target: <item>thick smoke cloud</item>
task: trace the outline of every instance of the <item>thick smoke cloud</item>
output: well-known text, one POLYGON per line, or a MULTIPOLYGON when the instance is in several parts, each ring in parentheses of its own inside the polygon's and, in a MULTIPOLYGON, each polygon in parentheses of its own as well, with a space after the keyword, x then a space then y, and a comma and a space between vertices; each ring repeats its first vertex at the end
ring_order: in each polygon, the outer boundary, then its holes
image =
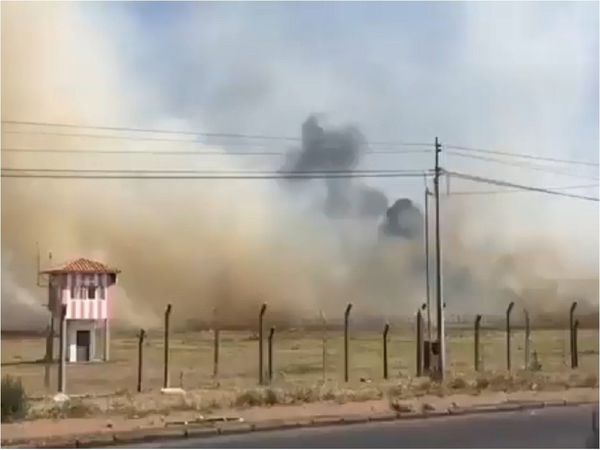
POLYGON ((382 227, 382 231, 385 235, 403 237, 409 239, 418 239, 423 237, 423 217, 421 211, 408 199, 404 198, 396 201, 387 211, 385 221, 382 227))
MULTIPOLYGON (((308 209, 274 182, 260 181, 31 180, 2 178, 2 326, 44 327, 46 291, 35 286, 35 242, 39 240, 43 255, 52 250, 56 263, 82 256, 98 259, 122 269, 115 316, 129 327, 158 326, 166 302, 174 305, 173 321, 180 327, 190 318, 206 323, 217 306, 232 326, 254 326, 258 305, 268 301, 270 320, 287 323, 316 317, 320 308, 330 317, 340 317, 346 302, 354 301, 353 317, 411 315, 424 299, 422 243, 405 223, 406 198, 421 198, 422 183, 394 182, 385 187, 391 198, 402 199, 390 208, 382 187, 353 180, 294 181, 312 205, 308 209), (379 239, 380 224, 386 229, 399 239, 379 239), (326 195, 317 195, 311 188, 322 188, 326 195)), ((239 22, 229 28, 191 15, 189 36, 172 41, 174 54, 192 58, 172 66, 192 69, 168 71, 182 76, 181 83, 152 84, 147 68, 141 73, 130 70, 126 51, 133 28, 127 21, 84 17, 84 4, 5 3, 2 8, 2 114, 7 119, 138 126, 149 128, 253 132, 288 135, 313 110, 352 111, 369 137, 430 136, 433 129, 461 141, 469 138, 493 147, 556 148, 555 157, 576 157, 559 153, 568 145, 553 133, 562 128, 566 110, 579 111, 578 97, 569 91, 571 73, 558 68, 559 79, 540 80, 538 67, 525 76, 526 85, 520 85, 521 56, 511 64, 501 64, 493 48, 502 38, 487 39, 490 27, 466 28, 465 53, 454 75, 470 84, 439 83, 439 71, 416 71, 403 59, 377 84, 368 76, 370 90, 363 91, 338 73, 326 73, 304 63, 283 65, 288 58, 269 57, 275 68, 254 57, 240 58, 229 34, 243 28, 239 22), (474 79, 459 71, 484 55, 494 55, 487 65, 473 69, 474 79), (204 102, 199 87, 211 92, 228 92, 227 101, 204 102), (260 89, 231 90, 249 77, 258 73, 260 89), (206 45, 210 57, 200 59, 195 49, 175 47, 177 43, 206 45), (166 107, 161 100, 170 93, 191 104, 166 107), (462 113, 456 109, 456 92, 470 93, 462 113), (419 109, 427 95, 438 100, 432 109, 419 109), (489 84, 498 75, 505 84, 489 93, 489 84), (531 123, 531 117, 551 117, 541 124, 531 123), (403 81, 391 91, 375 89, 394 86, 395 78, 403 81), (199 73, 206 74, 207 83, 197 83, 199 73), (239 64, 220 64, 225 56, 239 64), (474 123, 481 135, 468 132, 474 123), (289 85, 301 86, 290 96, 289 85), (199 31, 198 20, 208 22, 199 31)), ((442 202, 445 297, 450 313, 504 311, 508 290, 529 302, 530 310, 561 312, 574 295, 597 306, 597 254, 590 253, 590 242, 597 242, 597 206, 518 194, 513 197, 444 197, 442 202), (544 287, 567 275, 592 282, 580 288, 547 293, 544 287), (532 291, 545 293, 526 297, 532 291)), ((220 157, 200 158, 74 154, 21 154, 2 152, 2 167, 241 170, 258 166, 214 146, 220 157)), ((365 138, 356 127, 326 128, 315 118, 306 121, 302 144, 284 170, 350 170, 366 165, 365 138)), ((198 149, 195 143, 174 144, 3 133, 3 147, 91 149, 164 150, 198 149)), ((560 55, 540 61, 566 61, 573 51, 560 36, 550 47, 560 55)), ((412 160, 397 159, 379 161, 395 168, 414 167, 412 160)), ((530 49, 517 38, 518 45, 504 50, 502 55, 530 49)), ((252 19, 247 21, 252 36, 260 33, 252 19)), ((386 68, 391 64, 387 50, 380 55, 386 68)), ((362 53, 376 57, 380 45, 362 53)), ((511 178, 491 169, 490 176, 511 178)), ((271 162, 273 171, 281 168, 279 161, 271 162)))
MULTIPOLYGON (((354 126, 347 126, 339 129, 333 128, 327 130, 320 125, 317 116, 311 115, 302 125, 301 142, 301 149, 293 152, 289 160, 282 170, 298 173, 307 172, 348 172, 358 166, 364 154, 367 143, 366 139, 358 128, 354 126)), ((327 191, 323 209, 328 216, 340 218, 347 217, 378 217, 387 209, 388 201, 384 193, 351 178, 330 178, 323 181, 327 191)))
MULTIPOLYGON (((420 210, 408 199, 398 199, 389 209, 387 196, 377 189, 351 178, 331 178, 323 180, 327 191, 322 210, 331 218, 358 217, 367 217, 382 218, 384 222, 381 228, 383 235, 415 239, 422 238, 423 220, 420 210)), ((293 153, 287 164, 283 167, 283 171, 296 173, 311 172, 341 172, 356 169, 364 156, 367 140, 361 131, 355 126, 326 129, 320 125, 317 116, 311 115, 302 125, 301 139, 302 143, 301 150, 293 153)))

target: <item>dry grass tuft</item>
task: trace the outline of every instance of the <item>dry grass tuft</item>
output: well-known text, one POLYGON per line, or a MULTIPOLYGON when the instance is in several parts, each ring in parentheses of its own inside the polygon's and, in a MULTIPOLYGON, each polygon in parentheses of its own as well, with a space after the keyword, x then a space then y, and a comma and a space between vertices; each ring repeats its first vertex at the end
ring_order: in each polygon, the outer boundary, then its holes
POLYGON ((489 387, 490 383, 489 379, 485 377, 478 377, 476 380, 475 385, 477 389, 481 390, 486 389, 489 387))
POLYGON ((448 384, 449 387, 454 390, 460 390, 468 388, 468 383, 463 378, 459 377, 452 379, 448 384))
POLYGON ((577 383, 576 384, 577 387, 588 387, 592 388, 594 387, 598 387, 598 379, 597 375, 593 374, 588 374, 583 377, 584 378, 579 379, 577 383))
POLYGON ((411 403, 407 402, 403 402, 393 398, 389 400, 389 404, 391 409, 397 412, 404 413, 410 413, 415 411, 415 408, 411 403))
POLYGON ((376 386, 362 387, 354 389, 340 387, 336 385, 332 385, 314 384, 316 385, 306 386, 299 385, 282 388, 252 388, 238 393, 233 402, 233 406, 238 407, 266 406, 279 404, 283 405, 312 403, 320 401, 334 401, 340 403, 354 401, 358 402, 383 398, 383 391, 376 386))
POLYGON ((80 399, 71 399, 61 404, 54 403, 49 407, 32 410, 28 417, 29 419, 42 418, 51 418, 55 419, 72 418, 78 418, 93 417, 98 415, 102 412, 99 407, 93 403, 80 399))

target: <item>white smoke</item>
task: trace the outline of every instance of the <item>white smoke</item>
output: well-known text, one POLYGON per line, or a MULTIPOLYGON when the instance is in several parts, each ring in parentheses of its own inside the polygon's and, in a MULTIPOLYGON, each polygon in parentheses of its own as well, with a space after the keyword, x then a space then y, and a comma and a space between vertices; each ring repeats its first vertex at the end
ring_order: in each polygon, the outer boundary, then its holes
MULTIPOLYGON (((176 20, 167 33, 138 34, 135 22, 124 9, 91 8, 84 4, 4 4, 2 13, 2 109, 3 119, 299 135, 301 121, 317 110, 357 122, 368 139, 442 135, 449 141, 584 159, 578 148, 598 148, 597 132, 576 136, 581 115, 588 105, 590 18, 585 8, 551 10, 538 20, 528 7, 468 6, 463 14, 464 32, 456 40, 457 61, 446 61, 445 71, 429 70, 410 62, 415 49, 404 43, 393 60, 376 41, 347 37, 363 63, 337 69, 329 60, 299 51, 278 14, 271 28, 267 18, 230 14, 211 22, 202 6, 176 20), (153 53, 150 44, 164 38, 169 53, 153 53), (255 45, 255 53, 246 52, 245 45, 255 45), (562 61, 575 62, 565 72, 562 61), (501 27, 510 22, 510 37, 501 27)), ((123 269, 117 314, 133 326, 155 325, 165 304, 174 303, 174 320, 205 319, 217 303, 240 321, 255 317, 257 304, 267 301, 275 317, 313 316, 320 307, 333 316, 349 299, 357 305, 356 311, 410 313, 423 299, 422 275, 412 276, 422 248, 398 241, 386 247, 377 242, 377 221, 369 220, 338 224, 315 212, 313 192, 296 198, 269 181, 24 180, 2 178, 2 258, 12 257, 2 268, 3 326, 24 324, 46 295, 35 287, 35 242, 54 253, 56 261, 82 256, 95 257, 123 269)), ((519 197, 449 199, 443 203, 445 258, 472 278, 468 283, 458 276, 447 283, 455 304, 495 304, 493 269, 500 255, 508 253, 517 259, 505 276, 512 288, 522 291, 542 278, 559 276, 597 277, 598 254, 589 250, 598 247, 598 205, 523 195, 519 197)), ((253 163, 231 156, 192 158, 165 156, 19 154, 2 152, 2 167, 38 167, 230 170, 281 167, 271 160, 253 163)), ((195 142, 177 144, 8 134, 3 126, 2 147, 163 150, 199 148, 195 142)), ((406 196, 420 203, 422 184, 399 180, 371 184, 392 199, 406 196)), ((528 184, 555 184, 554 177, 527 178, 528 171, 488 170, 486 165, 467 164, 458 168, 496 177, 512 177, 528 184)), ((429 168, 430 155, 411 158, 366 160, 365 167, 429 168)), ((453 169, 462 161, 448 157, 444 164, 453 169)), ((468 183, 455 183, 453 189, 471 189, 468 183)))

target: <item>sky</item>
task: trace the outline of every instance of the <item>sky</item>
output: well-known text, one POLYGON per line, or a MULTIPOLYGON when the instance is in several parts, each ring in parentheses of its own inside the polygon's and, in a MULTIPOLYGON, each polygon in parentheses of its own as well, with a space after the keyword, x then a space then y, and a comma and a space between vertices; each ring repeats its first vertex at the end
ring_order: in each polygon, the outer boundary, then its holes
POLYGON ((512 147, 513 151, 546 155, 569 154, 572 158, 597 161, 598 135, 598 5, 592 2, 512 3, 429 3, 425 2, 371 3, 150 3, 80 4, 87 18, 112 38, 127 72, 140 75, 128 81, 142 84, 153 90, 162 113, 208 130, 298 135, 300 122, 311 113, 323 113, 340 122, 356 122, 370 140, 432 140, 438 135, 442 142, 483 147, 512 147))
MULTIPOLYGON (((91 2, 53 3, 2 6, 2 119, 299 137, 302 123, 315 113, 326 126, 356 125, 369 142, 442 142, 441 166, 445 169, 532 186, 554 188, 587 185, 569 192, 598 197, 598 167, 517 160, 537 167, 517 167, 472 157, 493 155, 471 152, 466 157, 453 153, 452 145, 598 163, 599 7, 597 2, 221 2, 91 2)), ((132 279, 138 263, 149 264, 148 271, 161 272, 160 264, 133 258, 130 241, 145 249, 181 234, 182 242, 172 242, 172 253, 162 255, 184 266, 203 252, 189 250, 189 240, 228 244, 209 220, 200 238, 193 228, 208 206, 229 219, 236 233, 249 239, 235 244, 247 247, 247 266, 239 266, 242 273, 275 244, 264 237, 272 233, 305 251, 307 236, 325 225, 320 221, 301 223, 304 205, 281 193, 276 185, 259 182, 248 184, 231 183, 213 194, 204 184, 174 184, 168 194, 162 184, 120 183, 97 185, 87 181, 68 190, 64 181, 2 180, 2 278, 11 282, 13 296, 31 305, 44 299, 31 285, 36 238, 63 260, 89 252, 126 266, 132 279), (88 216, 86 198, 103 192, 99 206, 107 225, 88 216), (125 236, 127 226, 142 236, 125 236), (55 206, 46 198, 53 191, 55 206)), ((496 248, 525 254, 523 243, 540 240, 560 249, 560 263, 573 268, 567 276, 598 275, 598 203, 523 192, 499 195, 443 196, 442 203, 443 231, 449 235, 459 231, 480 248, 496 248)), ((3 166, 27 167, 75 164, 79 169, 104 167, 194 169, 220 168, 221 158, 107 159, 82 159, 2 152, 3 166)), ((366 154, 359 166, 372 169, 432 169, 432 153, 366 154)), ((390 202, 406 196, 422 208, 423 179, 397 178, 364 181, 385 192, 390 202)), ((283 163, 278 157, 232 155, 225 168, 277 169, 283 163)), ((3 146, 82 146, 69 139, 43 141, 2 133, 3 146)), ((322 253, 305 255, 295 267, 296 253, 290 252, 271 264, 308 271, 322 253)), ((85 148, 158 148, 152 143, 88 141, 85 148)), ((499 189, 450 177, 450 192, 499 189)), ((227 152, 253 148, 233 142, 211 141, 206 143, 227 152)), ((262 145, 264 150, 289 151, 293 144, 274 142, 262 145)), ((337 231, 327 230, 321 237, 325 248, 337 231)), ((270 267, 253 278, 271 280, 270 267)), ((194 287, 193 274, 180 283, 194 287)), ((340 262, 334 250, 324 256, 340 262)), ((312 278, 301 287, 311 290, 312 278)), ((306 190, 309 205, 314 192, 306 190)))
MULTIPOLYGON (((160 111, 160 117, 201 130, 298 136, 301 122, 311 113, 320 113, 333 123, 356 123, 370 141, 432 142, 436 136, 444 143, 560 158, 598 162, 598 5, 593 2, 453 2, 285 3, 281 2, 173 3, 82 4, 86 16, 111 36, 130 75, 128 81, 142 84, 153 96, 145 111, 160 111)), ((510 181, 545 187, 588 185, 598 178, 597 167, 553 166, 550 173, 442 154, 442 167, 484 176, 501 176, 510 181)), ((512 196, 510 202, 519 211, 541 210, 535 216, 543 223, 564 221, 565 207, 587 217, 591 234, 597 224, 597 210, 568 200, 512 196)), ((362 162, 367 168, 428 168, 433 165, 432 155, 373 155, 362 162)), ((406 195, 418 201, 422 198, 422 184, 400 180, 372 182, 394 197, 406 195)), ((490 188, 453 180, 453 187, 464 190, 490 188)), ((145 125, 159 118, 139 115, 132 119, 145 125)), ((277 162, 252 159, 261 168, 277 162)), ((596 186, 576 192, 593 196, 596 186)), ((560 233, 569 234, 571 225, 563 222, 560 233)))
MULTIPOLYGON (((437 131, 444 141, 474 139, 464 134, 476 125, 465 122, 458 130, 450 118, 458 112, 480 118, 481 141, 494 118, 479 114, 513 109, 538 128, 548 124, 533 116, 549 83, 555 89, 551 100, 563 107, 576 102, 577 108, 567 120, 568 128, 577 125, 575 135, 597 140, 598 6, 593 3, 429 3, 425 2, 389 3, 161 3, 81 5, 92 21, 99 21, 107 34, 113 35, 131 70, 144 75, 144 82, 159 88, 161 98, 174 116, 198 117, 210 122, 211 128, 232 128, 231 116, 237 117, 237 130, 297 132, 298 124, 290 119, 316 111, 342 115, 362 124, 366 134, 385 140, 413 134, 430 140, 437 131), (272 117, 282 107, 290 124, 273 124, 272 117), (260 108, 262 114, 250 114, 260 108)), ((594 148, 581 155, 594 157, 594 148)))

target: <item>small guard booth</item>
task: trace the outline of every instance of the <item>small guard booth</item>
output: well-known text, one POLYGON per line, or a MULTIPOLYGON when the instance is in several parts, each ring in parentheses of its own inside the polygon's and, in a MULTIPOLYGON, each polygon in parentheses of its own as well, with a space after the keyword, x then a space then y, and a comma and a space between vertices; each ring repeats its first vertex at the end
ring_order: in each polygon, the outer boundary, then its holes
POLYGON ((99 262, 84 258, 80 258, 60 266, 40 272, 48 276, 49 301, 48 305, 51 315, 51 330, 60 330, 61 314, 62 306, 66 306, 65 325, 66 331, 65 336, 66 342, 65 357, 68 362, 108 361, 109 357, 111 304, 115 301, 115 285, 120 271, 99 262))

